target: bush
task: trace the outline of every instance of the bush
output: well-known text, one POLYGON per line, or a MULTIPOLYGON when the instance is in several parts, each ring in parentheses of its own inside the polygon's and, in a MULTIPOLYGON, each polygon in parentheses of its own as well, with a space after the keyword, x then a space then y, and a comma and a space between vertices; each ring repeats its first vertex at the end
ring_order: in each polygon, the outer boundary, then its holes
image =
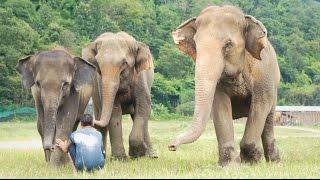
POLYGON ((176 113, 170 113, 167 107, 162 104, 154 104, 152 108, 151 115, 151 120, 159 121, 166 120, 183 120, 187 118, 187 117, 181 115, 176 113))
POLYGON ((194 101, 189 101, 191 102, 188 102, 181 104, 176 107, 176 112, 181 115, 186 116, 192 116, 194 112, 194 101))

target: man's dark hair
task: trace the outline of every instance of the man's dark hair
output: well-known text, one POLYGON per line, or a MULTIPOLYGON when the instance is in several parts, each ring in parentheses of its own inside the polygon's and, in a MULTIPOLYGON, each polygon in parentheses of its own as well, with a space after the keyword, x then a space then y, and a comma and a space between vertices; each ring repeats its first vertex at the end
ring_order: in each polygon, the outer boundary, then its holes
POLYGON ((80 121, 82 126, 92 126, 93 117, 89 114, 84 114, 84 115, 80 117, 80 121))

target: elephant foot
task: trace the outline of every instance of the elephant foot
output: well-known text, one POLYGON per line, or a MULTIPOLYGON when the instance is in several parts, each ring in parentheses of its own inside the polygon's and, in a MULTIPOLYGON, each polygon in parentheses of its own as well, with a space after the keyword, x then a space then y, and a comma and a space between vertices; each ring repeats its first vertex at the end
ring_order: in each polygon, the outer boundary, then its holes
POLYGON ((154 159, 158 158, 158 156, 156 152, 151 148, 152 149, 148 149, 146 153, 146 157, 147 156, 151 158, 154 159))
POLYGON ((228 165, 232 162, 240 163, 240 158, 238 154, 236 152, 234 148, 235 147, 223 147, 225 148, 220 148, 219 151, 219 160, 218 164, 223 167, 228 165))
POLYGON ((264 145, 264 152, 265 158, 267 162, 280 162, 281 159, 280 158, 279 152, 275 144, 275 140, 274 139, 271 143, 265 144, 264 145))
POLYGON ((137 145, 129 145, 129 156, 133 158, 141 157, 146 155, 147 149, 144 143, 141 143, 137 145))
POLYGON ((68 163, 69 163, 70 159, 69 159, 68 155, 60 150, 56 150, 52 152, 50 158, 49 164, 53 167, 59 167, 68 163))
POLYGON ((127 155, 123 154, 124 155, 112 155, 112 160, 125 162, 129 160, 128 159, 127 155))
POLYGON ((240 151, 241 162, 245 163, 249 163, 253 164, 259 162, 259 161, 261 158, 262 154, 260 150, 256 147, 255 143, 247 144, 246 145, 245 143, 240 145, 241 153, 240 151))

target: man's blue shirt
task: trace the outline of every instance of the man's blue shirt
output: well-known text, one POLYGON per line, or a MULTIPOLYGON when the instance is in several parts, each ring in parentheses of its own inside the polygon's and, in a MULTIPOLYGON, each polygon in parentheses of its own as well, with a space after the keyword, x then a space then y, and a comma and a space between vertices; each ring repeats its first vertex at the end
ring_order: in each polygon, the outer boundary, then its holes
MULTIPOLYGON (((92 127, 86 127, 80 129, 76 131, 71 134, 70 139, 72 143, 72 145, 70 146, 70 151, 72 151, 71 149, 74 148, 75 150, 75 155, 74 159, 76 168, 81 170, 83 169, 92 170, 97 168, 101 168, 104 166, 105 160, 103 154, 103 150, 102 137, 101 133, 92 127)), ((72 152, 69 153, 72 154, 72 152)))

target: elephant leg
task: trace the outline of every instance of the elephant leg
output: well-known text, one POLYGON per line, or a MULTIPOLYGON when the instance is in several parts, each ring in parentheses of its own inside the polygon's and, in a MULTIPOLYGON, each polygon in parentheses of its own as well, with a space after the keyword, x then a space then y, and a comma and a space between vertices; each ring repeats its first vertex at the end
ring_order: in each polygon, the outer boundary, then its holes
POLYGON ((238 154, 235 150, 234 141, 234 129, 233 125, 232 112, 231 101, 229 97, 225 93, 218 89, 217 89, 215 93, 214 98, 212 109, 212 115, 214 123, 219 149, 219 164, 220 166, 224 166, 228 165, 231 161, 236 161, 240 162, 240 160, 238 154))
MULTIPOLYGON (((51 152, 50 163, 55 167, 57 167, 68 163, 70 159, 69 159, 67 154, 62 151, 61 148, 57 148, 57 147, 51 152)), ((69 138, 69 133, 70 131, 66 129, 57 128, 56 133, 56 139, 68 140, 69 138)), ((71 127, 70 129, 72 129, 71 127)))
POLYGON ((112 158, 118 160, 126 160, 127 158, 124 147, 123 143, 122 128, 122 112, 121 108, 120 103, 115 103, 113 107, 113 109, 110 121, 108 126, 109 130, 110 139, 112 155, 112 158))
POLYGON ((144 129, 145 119, 140 115, 136 114, 134 117, 132 130, 129 136, 129 155, 133 158, 140 157, 145 155, 147 151, 147 146, 144 140, 144 129))
MULTIPOLYGON (((136 99, 136 104, 132 130, 129 136, 129 155, 134 158, 139 157, 146 155, 148 148, 148 146, 145 141, 145 133, 149 131, 146 131, 148 125, 145 123, 149 120, 151 107, 151 101, 144 94, 140 94, 136 99)), ((151 145, 150 140, 151 139, 146 140, 148 141, 149 145, 151 145)))
POLYGON ((139 79, 134 89, 135 102, 135 106, 134 108, 135 112, 133 116, 134 117, 132 130, 129 137, 129 155, 134 158, 146 155, 152 155, 153 151, 148 131, 148 122, 150 118, 151 108, 151 98, 150 91, 148 88, 146 78, 143 74, 140 74, 139 79))
POLYGON ((261 137, 265 124, 266 119, 271 109, 271 104, 269 99, 272 99, 273 97, 268 96, 264 94, 260 94, 256 96, 254 94, 252 97, 251 104, 248 117, 245 128, 244 135, 240 143, 240 147, 241 151, 240 154, 242 163, 243 162, 255 163, 259 161, 261 157, 261 151, 259 147, 258 148, 258 143, 261 137))
POLYGON ((273 107, 271 111, 268 115, 266 121, 262 134, 261 139, 262 137, 262 141, 264 152, 264 154, 266 161, 278 162, 280 161, 280 157, 279 152, 276 146, 274 135, 274 121, 275 111, 275 107, 273 107))
POLYGON ((103 149, 105 154, 105 158, 109 157, 107 155, 107 140, 109 129, 108 125, 107 127, 103 128, 100 128, 99 131, 102 135, 102 141, 103 149))
POLYGON ((151 158, 158 158, 158 157, 154 149, 153 148, 152 143, 151 143, 149 134, 148 129, 148 121, 146 121, 144 125, 144 141, 147 147, 146 155, 151 158))

